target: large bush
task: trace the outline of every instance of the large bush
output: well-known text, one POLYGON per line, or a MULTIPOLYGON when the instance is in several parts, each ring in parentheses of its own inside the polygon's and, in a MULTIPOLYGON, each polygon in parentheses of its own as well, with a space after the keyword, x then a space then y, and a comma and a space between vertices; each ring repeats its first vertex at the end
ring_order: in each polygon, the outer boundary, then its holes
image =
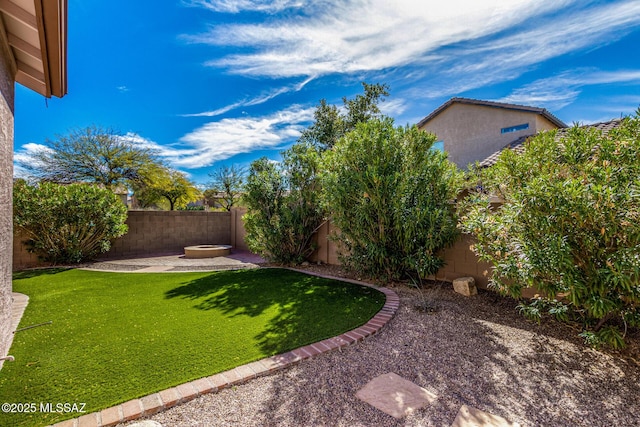
POLYGON ((395 127, 392 119, 384 118, 362 123, 336 143, 332 150, 326 151, 323 161, 323 192, 324 203, 334 223, 340 230, 338 238, 345 250, 343 261, 352 268, 375 277, 393 279, 409 276, 419 279, 436 272, 445 263, 438 253, 457 237, 457 222, 453 202, 459 189, 460 175, 455 166, 448 161, 444 153, 431 149, 435 137, 414 127, 395 127))
POLYGON ((243 200, 249 211, 243 216, 247 233, 246 240, 250 249, 273 261, 287 264, 303 262, 315 249, 312 239, 314 233, 322 222, 323 216, 319 202, 319 191, 317 173, 319 154, 316 148, 306 143, 298 143, 283 153, 283 163, 273 163, 266 158, 262 158, 252 163, 246 182, 243 200))
POLYGON ((462 222, 464 230, 477 236, 475 250, 482 259, 492 262, 494 266, 492 284, 503 293, 519 298, 524 287, 535 287, 541 291, 541 297, 521 306, 521 311, 536 319, 546 312, 562 320, 579 319, 585 324, 582 336, 592 343, 606 342, 615 347, 623 346, 625 331, 630 326, 640 324, 640 121, 637 117, 624 119, 620 127, 605 136, 597 130, 575 127, 569 130, 563 138, 557 138, 554 132, 540 134, 529 141, 522 155, 507 150, 500 157, 497 164, 482 174, 481 179, 487 194, 470 196, 468 210, 462 222), (504 203, 500 208, 491 208, 487 198, 492 195, 503 197, 504 203))
POLYGON ((30 251, 37 253, 44 260, 59 263, 73 263, 92 258, 101 253, 109 250, 111 240, 126 233, 127 229, 125 222, 127 215, 127 207, 109 190, 87 184, 60 185, 51 183, 42 183, 33 187, 22 181, 18 181, 14 186, 14 224, 27 238, 26 243, 30 251))

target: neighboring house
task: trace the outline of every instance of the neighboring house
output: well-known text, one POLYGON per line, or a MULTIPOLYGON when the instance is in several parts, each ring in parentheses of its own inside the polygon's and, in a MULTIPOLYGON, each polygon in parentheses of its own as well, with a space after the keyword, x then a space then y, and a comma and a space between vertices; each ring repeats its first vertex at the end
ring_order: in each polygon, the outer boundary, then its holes
MULTIPOLYGON (((524 151, 526 142, 530 136, 521 137, 510 143, 488 156, 479 163, 479 167, 488 167, 493 165, 496 163, 499 156, 504 150, 511 149, 519 153, 524 151)), ((611 130, 618 127, 621 123, 623 119, 613 119, 608 121, 596 123, 580 126, 584 128, 591 128, 599 130, 605 135, 611 130)), ((566 135, 569 128, 562 128, 556 134, 556 140, 563 138, 566 135)))
POLYGON ((13 171, 14 99, 15 81, 48 98, 52 96, 61 97, 67 93, 67 0, 0 0, 0 91, 2 95, 0 99, 0 368, 9 348, 12 336, 12 328, 11 315, 12 311, 11 284, 13 240, 13 209, 12 205, 13 171))
POLYGON ((514 141, 524 137, 533 135, 540 131, 566 127, 566 124, 545 109, 534 107, 464 98, 452 98, 439 107, 419 122, 417 126, 421 129, 435 134, 437 138, 435 147, 443 150, 448 153, 449 159, 461 168, 465 168, 470 164, 480 161, 514 141))

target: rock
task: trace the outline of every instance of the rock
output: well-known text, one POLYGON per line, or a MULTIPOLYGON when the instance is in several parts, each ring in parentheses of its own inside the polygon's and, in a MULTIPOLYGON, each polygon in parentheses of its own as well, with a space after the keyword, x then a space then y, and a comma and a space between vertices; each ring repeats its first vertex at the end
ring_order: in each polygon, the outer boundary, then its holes
POLYGON ((464 277, 453 280, 453 285, 454 291, 465 296, 471 296, 477 294, 477 289, 475 285, 475 281, 473 277, 464 277))
POLYGON ((304 266, 308 266, 311 264, 307 261, 305 261, 300 265, 304 266))

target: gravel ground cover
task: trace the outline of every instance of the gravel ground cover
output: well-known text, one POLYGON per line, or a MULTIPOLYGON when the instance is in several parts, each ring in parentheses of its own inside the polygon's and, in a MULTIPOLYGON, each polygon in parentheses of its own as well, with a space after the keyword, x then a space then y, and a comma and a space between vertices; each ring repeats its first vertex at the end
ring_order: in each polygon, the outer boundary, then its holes
MULTIPOLYGON (((529 323, 516 313, 514 300, 502 298, 491 292, 481 291, 478 296, 467 298, 454 293, 449 285, 435 286, 424 294, 436 309, 426 312, 415 307, 422 298, 418 291, 402 286, 393 286, 401 299, 401 305, 395 317, 377 334, 362 342, 342 350, 318 356, 285 370, 217 393, 203 396, 150 417, 165 426, 450 426, 463 403, 525 426, 637 426, 640 418, 640 373, 638 332, 634 331, 629 347, 623 354, 599 351, 584 346, 575 329, 550 321, 538 325, 529 323), (434 403, 399 421, 356 398, 355 393, 373 378, 388 372, 394 372, 435 394, 438 398, 434 403)), ((344 274, 339 268, 307 267, 326 274, 344 274)))

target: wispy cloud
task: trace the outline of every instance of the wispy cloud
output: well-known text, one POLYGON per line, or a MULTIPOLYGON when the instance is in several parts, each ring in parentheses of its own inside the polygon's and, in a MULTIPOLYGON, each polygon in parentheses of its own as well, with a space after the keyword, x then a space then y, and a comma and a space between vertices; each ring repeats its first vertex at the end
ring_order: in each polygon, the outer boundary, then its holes
POLYGON ((284 145, 294 140, 299 136, 301 131, 313 118, 313 109, 296 106, 262 117, 242 118, 227 118, 217 121, 208 123, 181 137, 178 143, 171 145, 160 145, 139 135, 131 133, 125 136, 130 140, 154 149, 174 167, 191 169, 209 166, 218 161, 226 159, 238 154, 264 149, 273 149, 284 145))
MULTIPOLYGON (((275 149, 283 147, 298 138, 301 132, 313 119, 314 109, 294 105, 288 108, 269 115, 255 117, 227 118, 205 124, 180 138, 176 144, 160 144, 141 135, 131 132, 119 137, 136 145, 155 150, 158 156, 164 159, 174 168, 183 170, 209 166, 218 161, 227 159, 235 155, 265 149, 275 149)), ((43 144, 29 143, 22 146, 14 155, 14 176, 26 178, 28 174, 20 164, 33 164, 34 160, 33 156, 36 152, 51 149, 43 144)))
POLYGON ((116 88, 119 92, 124 93, 129 91, 130 90, 127 86, 121 85, 116 88))
POLYGON ((277 88, 253 98, 243 100, 230 104, 214 110, 199 113, 185 114, 181 115, 184 117, 211 117, 218 116, 238 108, 259 105, 268 102, 268 101, 286 93, 299 91, 315 77, 312 76, 299 83, 277 88))
MULTIPOLYGON (((640 1, 622 1, 595 5, 587 3, 588 8, 581 9, 579 5, 534 19, 496 35, 476 40, 468 40, 455 46, 444 48, 438 52, 447 52, 447 56, 433 64, 428 64, 425 68, 425 72, 434 71, 434 79, 423 83, 423 87, 416 87, 412 94, 428 98, 437 98, 463 92, 499 82, 514 79, 547 60, 586 49, 592 50, 617 40, 640 26, 640 1), (437 71, 443 68, 447 70, 446 76, 437 71)), ((540 101, 549 97, 555 102, 575 96, 575 88, 567 90, 563 87, 561 93, 555 95, 552 93, 538 94, 540 101)))
POLYGON ((304 5, 304 2, 300 0, 184 0, 183 3, 190 6, 202 7, 215 12, 236 13, 243 11, 254 11, 272 13, 278 12, 290 8, 298 8, 304 5))
POLYGON ((402 0, 391 2, 384 0, 366 0, 313 2, 298 16, 255 24, 235 24, 214 26, 208 33, 188 37, 191 41, 215 45, 249 47, 250 52, 231 55, 207 62, 209 66, 226 68, 233 73, 257 76, 283 77, 361 72, 421 63, 438 58, 437 49, 504 31, 532 17, 564 7, 573 1, 542 2, 534 0, 491 0, 480 2, 470 2, 462 0, 451 0, 445 3, 421 2, 402 0))
MULTIPOLYGON (((496 101, 503 102, 540 106, 555 110, 558 110, 574 102, 581 93, 584 87, 609 84, 640 84, 640 70, 628 70, 606 71, 591 69, 578 69, 564 72, 548 78, 540 79, 515 90, 509 95, 496 101)), ((638 103, 637 97, 634 102, 638 103)))
POLYGON ((16 178, 30 179, 30 174, 24 166, 26 165, 37 166, 38 162, 35 156, 37 153, 45 151, 51 151, 51 149, 45 145, 34 143, 28 143, 23 145, 20 149, 15 152, 13 157, 14 161, 14 167, 13 176, 16 178))
MULTIPOLYGON (((185 37, 191 42, 243 48, 241 52, 208 61, 206 65, 240 75, 279 78, 341 74, 356 75, 382 72, 389 83, 411 80, 418 83, 401 93, 403 97, 414 100, 439 98, 514 79, 550 59, 588 49, 594 49, 615 41, 640 26, 640 1, 626 0, 599 3, 570 0, 543 2, 536 0, 493 0, 478 2, 455 0, 444 2, 417 2, 410 0, 356 0, 348 1, 328 0, 324 2, 311 2, 296 11, 267 19, 255 24, 237 24, 217 25, 205 33, 185 37)), ((540 102, 552 102, 557 105, 577 95, 574 88, 551 98, 552 93, 538 93, 540 102)), ((237 10, 257 10, 263 2, 207 2, 237 10)), ((291 6, 296 2, 283 2, 291 6)))
POLYGON ((380 103, 379 107, 382 113, 387 116, 394 117, 403 114, 407 110, 408 106, 406 100, 401 98, 394 98, 389 100, 385 100, 385 102, 380 103))

